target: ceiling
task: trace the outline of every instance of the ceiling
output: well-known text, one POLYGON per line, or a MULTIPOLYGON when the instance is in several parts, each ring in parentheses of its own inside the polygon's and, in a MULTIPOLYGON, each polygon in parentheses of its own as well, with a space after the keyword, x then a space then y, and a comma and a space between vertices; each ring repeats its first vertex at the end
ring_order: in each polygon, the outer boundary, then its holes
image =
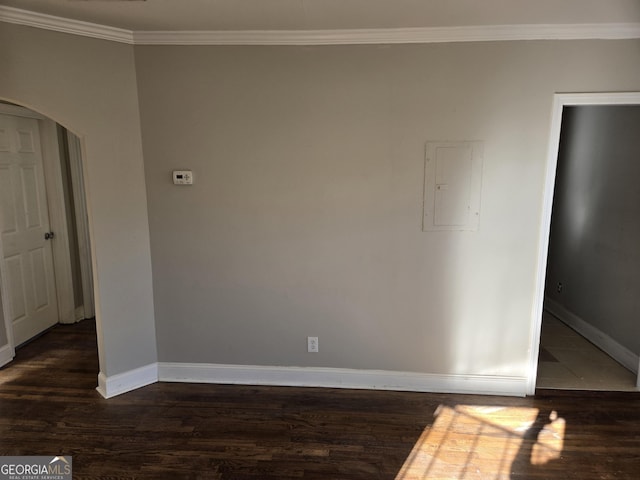
POLYGON ((589 24, 640 23, 640 0, 0 0, 0 5, 133 31, 235 31, 258 30, 324 30, 503 25, 538 24, 589 24))

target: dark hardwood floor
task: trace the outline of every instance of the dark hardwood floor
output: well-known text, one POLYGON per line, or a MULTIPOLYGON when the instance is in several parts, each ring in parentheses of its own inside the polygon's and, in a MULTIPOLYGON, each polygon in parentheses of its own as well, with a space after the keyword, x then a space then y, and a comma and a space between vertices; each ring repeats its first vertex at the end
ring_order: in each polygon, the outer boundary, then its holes
POLYGON ((15 361, 0 370, 0 455, 73 455, 74 478, 117 479, 343 479, 587 479, 640 478, 640 397, 637 393, 541 392, 534 398, 520 398, 326 389, 159 383, 105 401, 95 390, 98 367, 94 322, 86 321, 70 326, 60 325, 18 351, 15 361))

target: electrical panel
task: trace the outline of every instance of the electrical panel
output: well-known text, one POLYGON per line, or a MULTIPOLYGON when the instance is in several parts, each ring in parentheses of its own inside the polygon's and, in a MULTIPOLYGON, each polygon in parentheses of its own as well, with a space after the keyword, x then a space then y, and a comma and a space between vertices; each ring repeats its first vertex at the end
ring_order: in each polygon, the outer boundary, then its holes
POLYGON ((425 169, 423 231, 454 230, 463 230, 476 231, 479 225, 483 152, 483 143, 476 141, 453 141, 449 142, 427 142, 425 152, 425 169))

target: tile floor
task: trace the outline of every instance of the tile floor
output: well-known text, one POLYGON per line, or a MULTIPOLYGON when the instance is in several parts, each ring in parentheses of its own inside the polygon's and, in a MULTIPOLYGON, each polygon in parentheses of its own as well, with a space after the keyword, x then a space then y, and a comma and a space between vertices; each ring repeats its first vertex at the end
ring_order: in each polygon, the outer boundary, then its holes
POLYGON ((545 310, 543 317, 537 383, 537 388, 595 390, 630 391, 636 391, 636 375, 618 363, 597 347, 545 310))

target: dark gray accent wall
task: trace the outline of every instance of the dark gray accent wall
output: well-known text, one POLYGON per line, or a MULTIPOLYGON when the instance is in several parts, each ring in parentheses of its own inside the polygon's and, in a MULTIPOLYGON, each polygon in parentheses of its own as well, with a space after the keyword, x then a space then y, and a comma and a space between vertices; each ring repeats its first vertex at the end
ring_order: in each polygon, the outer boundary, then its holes
POLYGON ((546 296, 606 334, 636 354, 640 354, 640 106, 577 106, 564 109, 551 231, 546 290, 546 296), (562 291, 558 292, 558 283, 562 283, 562 291))

